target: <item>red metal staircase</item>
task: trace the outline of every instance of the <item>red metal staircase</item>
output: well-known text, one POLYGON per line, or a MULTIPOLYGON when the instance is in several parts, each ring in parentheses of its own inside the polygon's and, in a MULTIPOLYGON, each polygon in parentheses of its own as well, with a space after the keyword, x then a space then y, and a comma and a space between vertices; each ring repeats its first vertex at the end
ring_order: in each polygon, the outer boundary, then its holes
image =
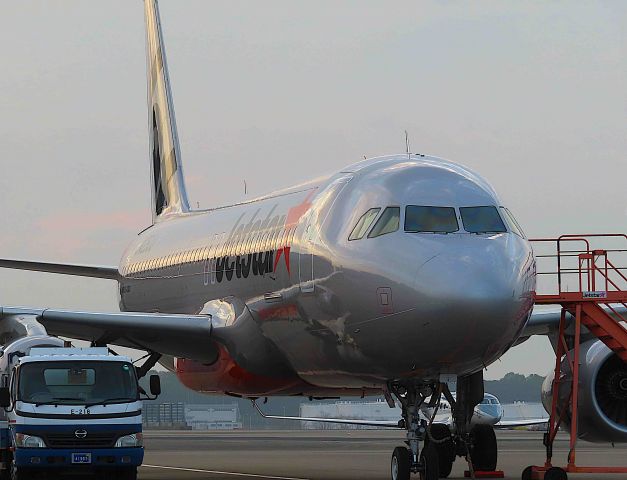
POLYGON ((523 472, 523 478, 535 479, 562 478, 561 473, 627 473, 627 467, 584 467, 575 465, 578 421, 579 371, 580 362, 579 353, 583 326, 592 335, 598 338, 627 363, 627 234, 594 234, 589 235, 563 235, 556 239, 541 239, 531 240, 539 268, 537 273, 539 281, 535 299, 536 305, 546 305, 561 306, 562 311, 556 345, 556 360, 553 384, 553 399, 548 431, 545 435, 545 445, 547 449, 547 456, 544 466, 531 466, 523 472), (563 469, 552 466, 552 446, 562 420, 558 405, 563 359, 567 361, 572 375, 568 405, 562 406, 561 411, 571 410, 570 447, 567 466, 563 469), (574 318, 574 335, 566 333, 570 322, 567 312, 574 318), (547 253, 540 253, 546 246, 552 250, 547 253))

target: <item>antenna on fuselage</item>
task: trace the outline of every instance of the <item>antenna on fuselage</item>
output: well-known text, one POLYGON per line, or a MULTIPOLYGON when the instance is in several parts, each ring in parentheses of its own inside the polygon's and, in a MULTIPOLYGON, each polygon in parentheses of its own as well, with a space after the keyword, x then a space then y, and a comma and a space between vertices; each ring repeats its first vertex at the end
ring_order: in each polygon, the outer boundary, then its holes
POLYGON ((247 193, 247 183, 245 179, 244 181, 244 194, 246 197, 247 193))
POLYGON ((405 130, 405 134, 406 152, 409 160, 410 156, 410 146, 408 134, 407 130, 405 130))

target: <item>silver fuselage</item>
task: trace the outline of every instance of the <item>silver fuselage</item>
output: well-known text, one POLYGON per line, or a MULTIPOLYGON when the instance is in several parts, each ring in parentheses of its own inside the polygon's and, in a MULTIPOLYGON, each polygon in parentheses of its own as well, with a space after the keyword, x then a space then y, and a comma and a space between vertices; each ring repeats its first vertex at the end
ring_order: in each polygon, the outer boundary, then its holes
POLYGON ((466 232, 460 220, 460 231, 446 234, 404 232, 405 205, 461 207, 502 205, 490 184, 465 167, 440 159, 411 154, 376 158, 349 166, 337 174, 236 205, 163 218, 138 236, 121 258, 120 305, 122 310, 197 314, 220 305, 219 299, 236 299, 246 304, 264 337, 278 350, 287 367, 308 384, 320 388, 381 388, 387 380, 403 378, 433 379, 442 374, 464 375, 478 371, 499 358, 516 340, 531 313, 535 283, 535 261, 528 241, 515 233, 473 234, 466 232), (377 238, 347 239, 359 218, 372 207, 400 206, 400 229, 377 238))

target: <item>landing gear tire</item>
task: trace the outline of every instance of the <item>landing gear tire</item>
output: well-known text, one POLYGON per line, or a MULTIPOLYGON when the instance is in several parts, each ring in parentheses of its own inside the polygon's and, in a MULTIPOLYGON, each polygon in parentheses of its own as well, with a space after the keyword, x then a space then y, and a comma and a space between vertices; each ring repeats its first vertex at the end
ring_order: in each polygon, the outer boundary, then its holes
POLYGON ((561 468, 557 467, 551 467, 546 471, 544 476, 544 480, 567 480, 568 478, 566 471, 561 468))
POLYGON ((440 476, 439 471, 439 465, 438 452, 433 444, 424 447, 421 453, 421 461, 422 469, 420 473, 420 480, 438 480, 440 476))
POLYGON ((410 454, 407 448, 403 447, 396 447, 394 450, 391 461, 391 476, 392 480, 409 480, 411 472, 410 469, 411 460, 410 459, 410 454))
POLYGON ((441 478, 445 478, 450 475, 456 456, 455 446, 452 437, 450 429, 446 424, 433 424, 430 429, 430 437, 428 434, 425 440, 425 449, 431 442, 431 437, 434 440, 433 444, 438 454, 439 476, 441 478))
POLYGON ((521 476, 521 480, 532 480, 532 475, 533 469, 532 471, 532 466, 527 466, 523 471, 521 476))
POLYGON ((497 455, 498 457, 496 436, 492 425, 475 425, 471 431, 471 457, 474 469, 478 471, 495 471, 497 464, 497 455))

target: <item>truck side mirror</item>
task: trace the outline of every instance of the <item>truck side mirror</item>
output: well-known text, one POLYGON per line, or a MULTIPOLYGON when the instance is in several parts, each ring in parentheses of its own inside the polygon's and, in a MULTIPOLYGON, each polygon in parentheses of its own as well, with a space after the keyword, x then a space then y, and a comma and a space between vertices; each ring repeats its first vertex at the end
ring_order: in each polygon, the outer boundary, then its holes
POLYGON ((153 374, 155 375, 150 375, 150 391, 153 396, 156 397, 161 394, 161 388, 160 379, 159 375, 153 374))
POLYGON ((2 408, 6 408, 10 407, 11 403, 10 395, 10 391, 9 387, 0 387, 0 407, 2 408))

